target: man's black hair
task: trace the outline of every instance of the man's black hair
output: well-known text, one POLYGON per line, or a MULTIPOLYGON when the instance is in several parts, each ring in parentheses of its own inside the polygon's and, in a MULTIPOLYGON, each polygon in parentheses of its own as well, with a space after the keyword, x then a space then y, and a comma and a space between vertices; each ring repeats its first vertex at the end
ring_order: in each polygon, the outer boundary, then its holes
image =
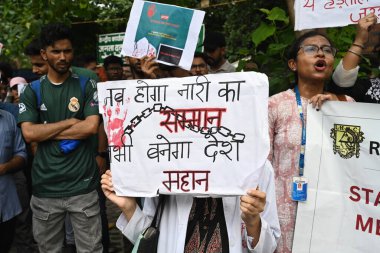
POLYGON ((109 55, 111 56, 107 56, 104 60, 104 67, 107 71, 109 64, 120 64, 120 66, 123 66, 123 62, 122 58, 114 55, 109 55))
POLYGON ((10 64, 6 62, 0 62, 0 71, 2 72, 1 79, 2 82, 8 83, 8 79, 13 77, 13 70, 10 64))
POLYGON ((204 51, 212 53, 213 52, 218 48, 224 47, 226 46, 226 42, 225 37, 222 33, 218 32, 210 31, 208 32, 206 32, 204 41, 203 46, 204 44, 204 51))
POLYGON ((71 31, 67 26, 61 23, 52 23, 54 24, 49 24, 45 26, 42 28, 40 36, 41 48, 45 49, 49 46, 53 46, 56 41, 67 39, 71 41, 72 43, 72 38, 71 31))
POLYGON ((40 55, 41 45, 39 38, 35 38, 25 47, 24 52, 25 55, 30 56, 40 55))
POLYGON ((202 58, 203 59, 206 64, 207 62, 207 57, 204 53, 200 52, 195 52, 194 57, 195 58, 202 58))

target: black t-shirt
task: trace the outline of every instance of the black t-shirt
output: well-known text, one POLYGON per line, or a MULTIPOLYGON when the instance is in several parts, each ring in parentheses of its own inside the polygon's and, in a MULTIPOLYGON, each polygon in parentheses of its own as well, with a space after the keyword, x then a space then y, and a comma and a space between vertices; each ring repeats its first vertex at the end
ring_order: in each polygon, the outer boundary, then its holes
POLYGON ((356 102, 375 103, 379 103, 380 101, 380 78, 373 78, 367 79, 369 78, 358 79, 354 85, 354 86, 347 88, 343 88, 336 85, 335 83, 331 82, 329 86, 329 91, 330 91, 336 94, 343 94, 348 95, 355 99, 356 102))

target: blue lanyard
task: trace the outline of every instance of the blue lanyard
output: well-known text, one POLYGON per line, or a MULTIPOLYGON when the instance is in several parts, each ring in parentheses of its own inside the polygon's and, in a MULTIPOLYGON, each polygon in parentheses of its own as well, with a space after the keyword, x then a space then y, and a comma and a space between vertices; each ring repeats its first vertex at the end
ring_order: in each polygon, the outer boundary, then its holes
POLYGON ((305 155, 306 135, 306 128, 305 123, 304 116, 301 99, 300 93, 297 85, 294 89, 295 90, 296 98, 297 105, 300 117, 300 119, 302 123, 302 127, 301 146, 300 150, 299 167, 299 176, 303 176, 304 172, 304 159, 305 155))

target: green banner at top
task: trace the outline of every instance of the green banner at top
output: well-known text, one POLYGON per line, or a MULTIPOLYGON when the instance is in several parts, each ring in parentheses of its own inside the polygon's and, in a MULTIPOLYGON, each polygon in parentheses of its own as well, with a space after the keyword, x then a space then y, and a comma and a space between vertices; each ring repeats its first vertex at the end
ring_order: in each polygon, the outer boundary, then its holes
POLYGON ((98 64, 103 64, 105 58, 110 55, 121 56, 121 51, 124 37, 125 33, 121 32, 122 33, 114 33, 104 34, 98 35, 98 41, 97 60, 98 64))

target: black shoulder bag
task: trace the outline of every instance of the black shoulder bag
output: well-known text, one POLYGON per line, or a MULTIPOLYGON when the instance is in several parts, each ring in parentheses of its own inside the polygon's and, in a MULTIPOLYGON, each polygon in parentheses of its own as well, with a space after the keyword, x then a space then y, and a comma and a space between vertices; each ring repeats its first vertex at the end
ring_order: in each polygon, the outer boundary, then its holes
POLYGON ((157 251, 158 242, 159 236, 159 228, 162 215, 165 203, 166 196, 164 195, 160 195, 159 197, 159 201, 156 209, 154 217, 150 226, 145 229, 139 236, 136 242, 132 251, 132 253, 156 253, 157 251))

